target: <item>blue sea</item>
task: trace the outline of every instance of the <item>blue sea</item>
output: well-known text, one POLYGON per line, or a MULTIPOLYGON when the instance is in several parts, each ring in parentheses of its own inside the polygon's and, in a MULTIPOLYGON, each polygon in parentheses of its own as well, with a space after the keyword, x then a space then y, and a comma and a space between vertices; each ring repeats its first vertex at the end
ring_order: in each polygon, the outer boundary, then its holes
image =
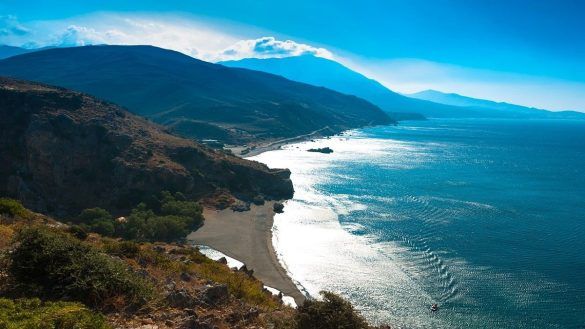
POLYGON ((585 121, 454 120, 405 121, 398 126, 382 126, 349 131, 339 136, 286 146, 282 149, 261 154, 253 158, 274 167, 291 168, 295 192, 294 198, 285 203, 285 212, 275 217, 273 242, 281 262, 300 287, 314 297, 323 289, 337 292, 351 300, 370 321, 406 328, 585 328, 585 121), (306 149, 327 146, 335 150, 332 154, 310 153, 306 149), (439 303, 440 311, 432 313, 428 309, 432 303, 439 303))

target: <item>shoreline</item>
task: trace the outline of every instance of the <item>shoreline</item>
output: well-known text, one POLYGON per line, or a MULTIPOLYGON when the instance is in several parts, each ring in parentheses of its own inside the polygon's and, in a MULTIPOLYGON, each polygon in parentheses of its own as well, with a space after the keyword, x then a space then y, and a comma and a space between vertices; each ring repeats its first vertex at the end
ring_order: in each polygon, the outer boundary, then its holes
POLYGON ((226 147, 234 153, 234 155, 243 158, 247 158, 255 156, 260 154, 266 152, 279 149, 283 146, 296 143, 307 141, 314 139, 325 138, 332 136, 338 135, 348 130, 346 130, 333 134, 320 134, 320 132, 326 130, 331 129, 327 126, 317 130, 316 130, 308 134, 296 136, 279 140, 261 143, 254 145, 251 147, 236 146, 232 147, 226 147), (245 150, 249 150, 243 154, 241 152, 245 150))
POLYGON ((252 204, 249 211, 237 212, 230 209, 218 210, 206 208, 203 213, 205 218, 204 225, 196 231, 189 234, 187 238, 190 242, 210 247, 228 256, 244 263, 249 270, 254 270, 254 276, 266 285, 277 289, 284 295, 292 297, 297 305, 301 305, 306 298, 295 284, 279 261, 272 242, 272 231, 274 216, 273 205, 276 201, 268 201, 262 206, 252 204))

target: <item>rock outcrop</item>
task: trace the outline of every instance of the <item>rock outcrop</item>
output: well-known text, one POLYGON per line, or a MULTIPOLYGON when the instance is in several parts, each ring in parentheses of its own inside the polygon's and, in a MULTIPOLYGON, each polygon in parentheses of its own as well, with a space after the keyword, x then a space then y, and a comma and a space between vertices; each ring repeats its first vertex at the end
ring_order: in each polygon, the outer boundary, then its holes
POLYGON ((116 105, 98 100, 87 95, 55 87, 10 79, 0 78, 0 169, 0 194, 20 199, 30 209, 59 216, 75 215, 82 209, 99 206, 115 213, 127 211, 137 203, 162 190, 178 191, 191 198, 203 198, 219 191, 227 191, 238 198, 251 201, 259 196, 270 199, 280 199, 292 197, 293 189, 287 169, 270 169, 262 164, 238 158, 219 151, 214 151, 194 142, 171 135, 155 124, 131 114, 116 105))

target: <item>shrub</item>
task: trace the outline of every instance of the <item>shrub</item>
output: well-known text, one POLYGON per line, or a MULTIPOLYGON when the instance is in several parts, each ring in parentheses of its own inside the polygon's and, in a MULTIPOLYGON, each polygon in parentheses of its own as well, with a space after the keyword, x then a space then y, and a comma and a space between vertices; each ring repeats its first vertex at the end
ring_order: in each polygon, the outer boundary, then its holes
POLYGON ((91 231, 107 236, 116 236, 132 240, 157 242, 158 241, 171 242, 183 238, 192 231, 201 226, 203 222, 202 207, 194 201, 186 201, 185 196, 179 193, 173 194, 166 191, 161 193, 160 198, 154 197, 148 199, 146 203, 141 203, 132 210, 131 215, 122 222, 116 222, 106 210, 99 208, 86 209, 78 216, 77 221, 84 227, 91 231))
POLYGON ((21 299, 13 300, 0 298, 0 328, 5 329, 18 329, 22 328, 39 329, 59 328, 60 329, 104 329, 111 328, 106 322, 104 317, 89 310, 83 304, 67 302, 42 302, 38 299, 21 299))
POLYGON ((115 308, 137 307, 147 302, 153 296, 153 289, 147 282, 129 270, 122 261, 114 259, 65 233, 39 227, 22 229, 17 235, 17 247, 10 256, 9 270, 18 283, 22 284, 24 291, 54 298, 59 298, 80 301, 92 306, 104 309, 114 306, 111 302, 116 300, 115 308))
POLYGON ((0 198, 0 215, 6 215, 12 217, 17 217, 26 218, 30 217, 30 213, 19 201, 12 199, 4 198, 0 198))
POLYGON ((296 319, 298 329, 366 329, 371 328, 364 319, 353 307, 350 303, 341 297, 331 292, 321 292, 323 299, 322 301, 310 299, 305 301, 303 305, 299 306, 296 319))
POLYGON ((114 220, 110 213, 106 210, 101 208, 92 208, 83 210, 79 216, 78 215, 77 221, 82 227, 90 231, 98 233, 102 235, 109 236, 113 236, 115 233, 115 225, 114 220))
POLYGON ((78 218, 79 221, 85 223, 89 223, 97 221, 105 221, 112 220, 112 216, 111 215, 107 210, 100 208, 89 208, 91 209, 86 209, 82 211, 78 218))
POLYGON ((155 202, 151 200, 148 205, 144 203, 139 204, 128 217, 125 223, 120 223, 117 228, 119 235, 127 239, 147 241, 162 241, 169 242, 183 238, 198 227, 203 223, 202 208, 199 204, 193 201, 185 201, 185 197, 179 193, 173 195, 169 192, 162 192, 160 198, 155 202))
POLYGON ((3 249, 9 246, 11 240, 12 240, 14 233, 14 229, 9 226, 0 224, 0 249, 3 249))
POLYGON ((120 257, 135 258, 139 255, 140 251, 140 246, 136 242, 130 241, 110 241, 105 243, 104 249, 108 254, 115 255, 120 257))
POLYGON ((68 232, 70 233, 77 238, 81 240, 85 240, 88 236, 88 233, 86 229, 78 225, 73 225, 69 227, 68 232))

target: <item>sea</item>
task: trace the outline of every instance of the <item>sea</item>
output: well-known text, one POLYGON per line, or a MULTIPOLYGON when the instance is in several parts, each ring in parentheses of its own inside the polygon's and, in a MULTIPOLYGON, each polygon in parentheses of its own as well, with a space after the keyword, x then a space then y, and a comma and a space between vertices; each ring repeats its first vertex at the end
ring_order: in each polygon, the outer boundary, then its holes
POLYGON ((251 158, 274 168, 290 168, 295 191, 294 198, 285 202, 285 212, 275 216, 273 242, 280 261, 300 288, 310 296, 318 298, 320 290, 333 291, 349 299, 368 320, 376 324, 390 324, 394 328, 585 328, 585 121, 549 120, 432 119, 348 131, 340 135, 286 146, 251 158), (332 154, 308 152, 308 148, 333 148, 332 154), (431 313, 430 306, 438 303, 439 310, 431 313))

